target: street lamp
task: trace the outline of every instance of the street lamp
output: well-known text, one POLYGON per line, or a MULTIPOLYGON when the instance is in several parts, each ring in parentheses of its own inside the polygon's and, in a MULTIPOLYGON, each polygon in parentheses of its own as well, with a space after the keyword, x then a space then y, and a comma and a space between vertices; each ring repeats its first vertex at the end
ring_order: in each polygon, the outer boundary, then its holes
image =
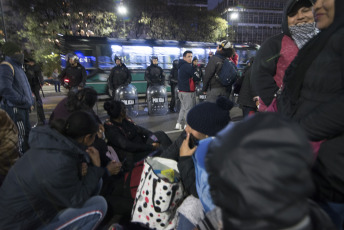
POLYGON ((121 2, 118 8, 118 13, 123 16, 122 18, 123 22, 124 30, 124 37, 126 33, 125 21, 124 16, 127 14, 127 9, 123 4, 123 2, 121 2))

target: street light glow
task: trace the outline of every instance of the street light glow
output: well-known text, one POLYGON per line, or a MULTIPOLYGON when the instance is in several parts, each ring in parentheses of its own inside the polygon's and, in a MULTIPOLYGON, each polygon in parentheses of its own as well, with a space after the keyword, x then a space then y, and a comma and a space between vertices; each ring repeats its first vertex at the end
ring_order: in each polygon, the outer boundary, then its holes
POLYGON ((127 8, 125 6, 121 5, 118 7, 118 12, 123 15, 125 15, 127 12, 127 8))
POLYGON ((239 17, 239 13, 235 12, 231 14, 230 17, 231 20, 237 20, 239 17))

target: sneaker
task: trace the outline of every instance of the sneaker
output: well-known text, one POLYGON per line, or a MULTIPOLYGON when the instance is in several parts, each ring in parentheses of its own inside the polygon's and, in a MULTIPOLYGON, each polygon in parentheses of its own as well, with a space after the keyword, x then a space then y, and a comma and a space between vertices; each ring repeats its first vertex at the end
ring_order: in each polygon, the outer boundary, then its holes
POLYGON ((175 129, 178 130, 182 130, 182 125, 180 123, 176 123, 175 129))

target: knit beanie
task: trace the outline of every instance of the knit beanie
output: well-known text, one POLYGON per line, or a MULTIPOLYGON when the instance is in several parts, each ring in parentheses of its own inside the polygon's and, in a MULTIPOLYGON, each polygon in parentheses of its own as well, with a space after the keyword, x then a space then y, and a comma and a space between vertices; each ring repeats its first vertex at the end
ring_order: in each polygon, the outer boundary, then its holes
POLYGON ((0 109, 0 164, 0 175, 6 175, 9 169, 14 163, 19 156, 18 147, 18 131, 16 126, 14 123, 5 111, 0 109))
POLYGON ((21 48, 18 45, 13 42, 6 42, 6 44, 5 42, 1 48, 1 52, 2 50, 3 55, 7 56, 11 56, 17 52, 21 52, 21 48))
POLYGON ((229 110, 233 107, 233 103, 225 97, 219 97, 215 103, 209 102, 204 102, 197 105, 190 110, 187 115, 187 124, 193 129, 206 135, 211 136, 215 136, 217 132, 223 129, 230 121, 229 110))

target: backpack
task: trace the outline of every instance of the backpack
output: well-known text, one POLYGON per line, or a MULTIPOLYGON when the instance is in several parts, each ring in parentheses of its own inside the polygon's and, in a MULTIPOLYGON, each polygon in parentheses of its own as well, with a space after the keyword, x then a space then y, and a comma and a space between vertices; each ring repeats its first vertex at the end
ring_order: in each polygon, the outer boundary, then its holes
POLYGON ((223 86, 228 87, 232 86, 235 81, 236 83, 237 77, 237 69, 234 63, 225 58, 222 63, 220 62, 217 63, 217 70, 215 74, 215 77, 223 86))

